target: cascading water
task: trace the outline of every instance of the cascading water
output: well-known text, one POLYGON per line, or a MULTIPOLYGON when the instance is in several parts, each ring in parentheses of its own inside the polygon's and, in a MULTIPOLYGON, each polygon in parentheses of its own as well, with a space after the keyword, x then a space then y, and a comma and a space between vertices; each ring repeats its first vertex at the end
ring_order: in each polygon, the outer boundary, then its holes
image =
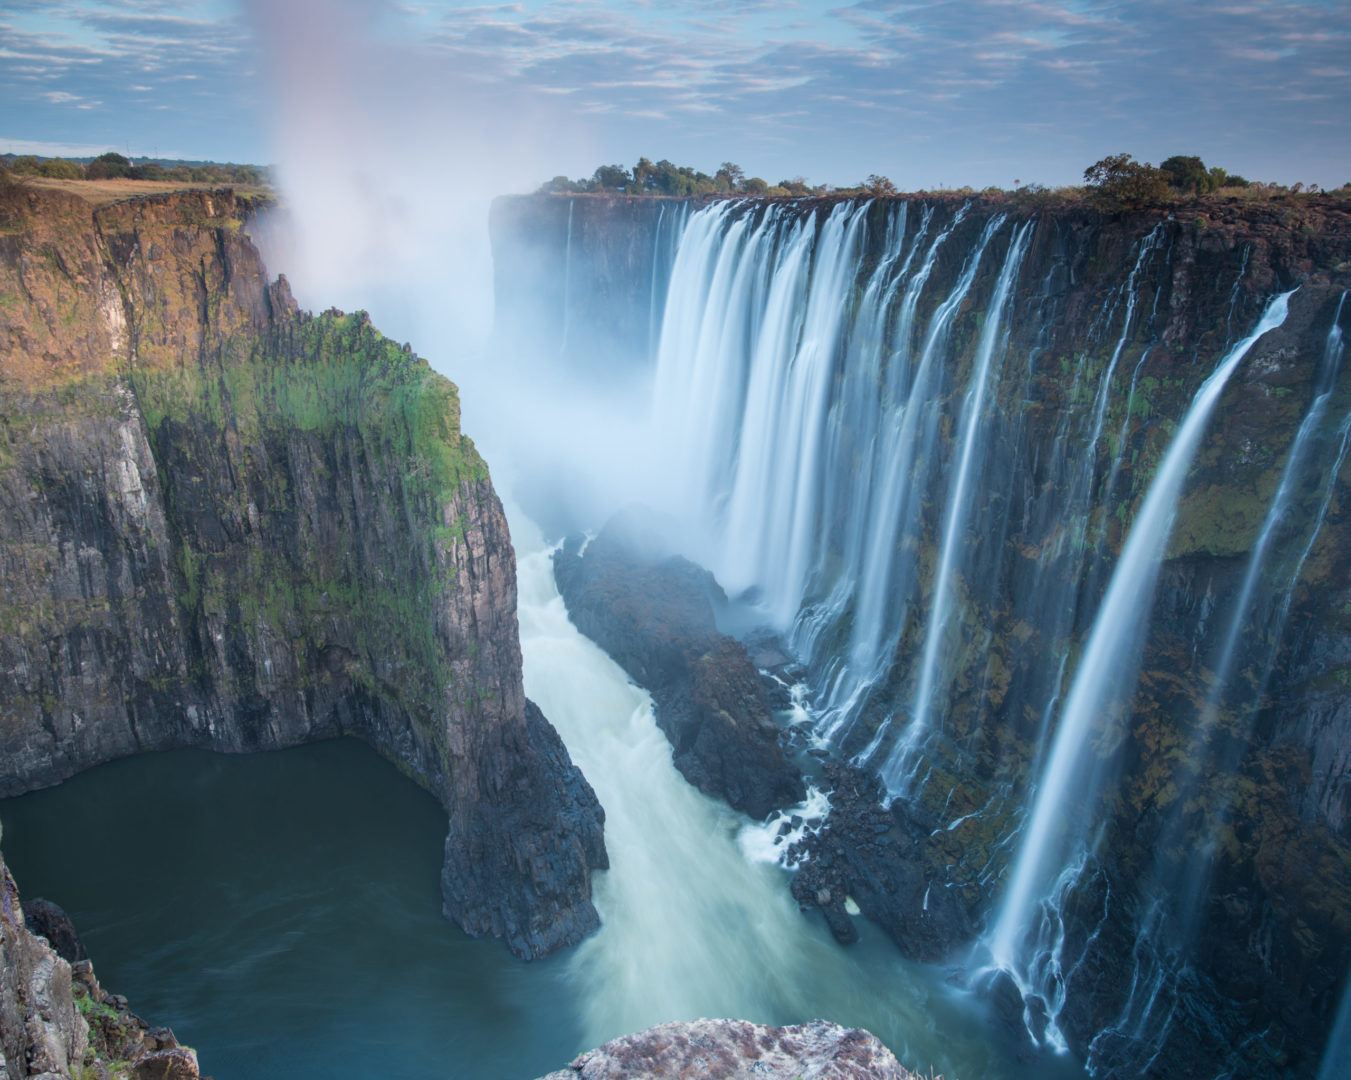
POLYGON ((573 224, 575 208, 575 200, 569 200, 563 271, 563 286, 561 316, 561 329, 559 347, 559 354, 563 357, 567 357, 572 308, 573 240, 573 224))
MULTIPOLYGON (((1121 1014, 1113 1033, 1151 1045, 1179 998, 1169 988, 1189 954, 1160 942, 1187 938, 1185 910, 1200 896, 1150 885, 1149 860, 1169 838, 1160 812, 1130 883, 1105 878, 1099 853, 1121 840, 1121 822, 1095 814, 1115 751, 1138 733, 1126 727, 1141 655, 1150 655, 1149 680, 1167 679, 1149 615, 1169 528, 1192 454, 1229 376, 1286 309, 1287 296, 1274 300, 1254 332, 1230 349, 1226 331, 1253 310, 1251 244, 1207 278, 1206 333, 1177 327, 1194 248, 1183 224, 1155 221, 1143 233, 1112 227, 1083 240, 1078 219, 1029 220, 948 200, 797 203, 742 200, 689 208, 667 266, 642 279, 657 341, 653 401, 660 492, 679 546, 712 570, 733 599, 737 626, 758 620, 775 628, 803 663, 805 681, 795 689, 817 745, 878 773, 896 821, 946 854, 925 868, 923 912, 939 890, 980 890, 985 907, 965 939, 977 936, 1050 1022, 1029 1024, 1037 1042, 1063 1049, 1058 1021, 1090 945, 1126 934, 1119 960, 1132 974, 1110 1005, 1121 1014), (1220 356, 1199 389, 1205 358, 1220 356)), ((1204 595, 1189 662, 1203 697, 1205 664, 1216 688, 1266 678, 1235 619, 1243 607, 1272 656, 1294 583, 1330 508, 1349 432, 1328 418, 1339 398, 1316 390, 1275 483, 1270 480, 1232 589, 1235 604, 1204 595), (1235 638, 1244 657, 1225 659, 1235 638)), ((1245 389, 1289 398, 1272 353, 1245 389)), ((1198 460, 1215 483, 1218 434, 1198 460)), ((1214 550, 1201 546, 1196 561, 1216 576, 1214 550)), ((1338 366, 1325 364, 1319 386, 1338 383, 1338 366)), ((677 215, 653 211, 658 233, 677 215)), ((1196 516, 1201 487, 1183 503, 1196 516)))
POLYGON ((1341 371, 1344 349, 1340 321, 1347 296, 1342 294, 1314 377, 1313 397, 1290 446, 1277 488, 1251 551, 1211 668, 1211 684, 1190 734, 1168 820, 1161 831, 1151 872, 1141 885, 1143 915, 1136 930, 1132 992, 1108 1033, 1125 1035, 1155 1049, 1161 1046, 1171 1021, 1174 997, 1170 990, 1195 931, 1210 880, 1217 837, 1232 798, 1239 753, 1247 743, 1281 639, 1294 586, 1323 523, 1351 438, 1351 412, 1330 429, 1327 419, 1341 371), (1293 514, 1295 503, 1311 498, 1316 507, 1312 514, 1293 514), (1235 679, 1246 657, 1250 678, 1235 679), (1169 1012, 1163 1018, 1153 1015, 1161 1003, 1169 1012), (1213 789, 1208 801, 1203 793, 1203 780, 1213 789))
MULTIPOLYGON (((1036 799, 988 945, 996 964, 1017 976, 1050 1005, 1063 995, 1063 974, 1058 954, 1064 931, 1053 929, 1061 924, 1058 902, 1079 874, 1085 852, 1092 848, 1094 820, 1082 810, 1096 799, 1105 761, 1096 744, 1113 742, 1112 728, 1121 728, 1137 668, 1144 624, 1182 485, 1198 441, 1229 377, 1261 336, 1285 321, 1290 292, 1274 298, 1255 330, 1235 346, 1202 385, 1168 449, 1134 522, 1091 630, 1057 729, 1052 751, 1038 783, 1036 799), (1031 956, 1026 944, 1030 933, 1034 939, 1031 956)), ((1049 1037, 1056 1038, 1053 1012, 1049 1037)))
POLYGON ((933 698, 940 675, 939 655, 944 646, 953 599, 953 577, 959 570, 957 549, 968 541, 966 535, 973 458, 988 451, 985 443, 977 439, 985 421, 985 405, 992 359, 1007 346, 1007 336, 1000 333, 1001 322, 1031 234, 1031 222, 1023 224, 1014 236, 989 304, 964 410, 964 421, 955 470, 948 496, 948 512, 944 528, 939 562, 931 593, 930 615, 926 632, 920 674, 908 729, 881 772, 891 795, 902 793, 906 759, 917 751, 932 720, 933 698))
MULTIPOLYGON (((579 946, 570 963, 587 1046, 670 1019, 733 1016, 765 1023, 797 1023, 817 1016, 874 1030, 911 1067, 937 1069, 948 1075, 1000 1078, 1082 1076, 1076 1066, 1042 1063, 1033 1074, 1012 1060, 1011 1048, 989 1037, 987 1024, 935 969, 905 964, 865 925, 859 948, 841 951, 821 924, 804 919, 784 885, 784 872, 769 858, 748 858, 748 852, 775 852, 772 834, 690 787, 673 767, 670 746, 653 719, 651 699, 572 625, 553 581, 550 550, 528 520, 509 507, 519 575, 519 609, 526 692, 550 717, 605 808, 610 870, 597 875, 594 898, 603 920, 601 930, 579 946)), ((820 797, 798 812, 821 813, 820 797)))

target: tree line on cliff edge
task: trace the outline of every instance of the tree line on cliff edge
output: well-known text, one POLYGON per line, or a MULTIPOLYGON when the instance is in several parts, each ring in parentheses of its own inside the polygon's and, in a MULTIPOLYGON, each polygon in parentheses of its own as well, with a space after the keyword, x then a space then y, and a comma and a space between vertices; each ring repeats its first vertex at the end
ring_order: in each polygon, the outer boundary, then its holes
MULTIPOLYGON (((618 164, 599 166, 590 177, 573 179, 560 174, 539 187, 537 194, 619 194, 637 196, 693 197, 728 195, 796 197, 842 194, 895 195, 899 191, 888 177, 875 173, 850 188, 826 184, 809 185, 802 176, 771 185, 759 177, 747 177, 741 166, 725 161, 713 175, 663 159, 655 163, 643 156, 630 170, 618 164)), ((1199 156, 1173 155, 1156 167, 1124 153, 1108 156, 1085 169, 1083 189, 1057 189, 1068 194, 1082 194, 1103 209, 1135 209, 1163 205, 1190 196, 1199 197, 1225 190, 1249 189, 1250 195, 1317 192, 1319 185, 1256 184, 1223 168, 1206 166, 1199 156)), ((1014 191, 1045 193, 1047 188, 1014 180, 1014 191)), ((986 193, 1003 192, 1003 188, 987 188, 986 193)), ((957 191, 974 194, 974 189, 962 188, 957 191)), ((1340 190, 1351 193, 1351 182, 1340 190)))
POLYGON ((160 161, 142 158, 135 162, 120 153, 108 152, 93 158, 42 157, 35 155, 0 155, 0 171, 16 178, 35 177, 96 180, 125 179, 171 182, 267 186, 271 182, 267 168, 255 165, 207 162, 160 161))

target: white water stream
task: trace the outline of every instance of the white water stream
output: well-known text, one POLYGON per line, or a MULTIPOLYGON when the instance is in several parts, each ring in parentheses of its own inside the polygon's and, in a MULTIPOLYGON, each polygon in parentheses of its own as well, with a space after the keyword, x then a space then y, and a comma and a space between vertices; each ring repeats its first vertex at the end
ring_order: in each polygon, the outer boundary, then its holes
MULTIPOLYGON (((1076 879, 1092 840, 1093 816, 1082 812, 1098 795, 1102 764, 1096 747, 1113 739, 1113 725, 1124 723, 1127 698, 1138 665, 1142 631, 1151 606, 1140 599, 1152 597, 1179 496, 1198 441, 1230 375, 1261 336, 1285 320, 1290 292, 1274 298, 1254 331, 1235 346, 1199 390, 1188 413, 1172 441, 1134 521, 1080 661, 1004 899, 987 942, 995 963, 1043 994, 1054 1011, 1064 1001, 1059 956, 1063 932, 1045 933, 1047 922, 1059 927, 1059 902, 1066 887, 1076 879), (1029 955, 1025 945, 1029 932, 1037 936, 1029 955), (1047 948, 1055 959, 1046 964, 1047 948)), ((1046 1033, 1054 1045, 1060 1037, 1053 1022, 1046 1033)))
POLYGON ((530 520, 510 512, 518 563, 520 622, 526 693, 541 706, 593 787, 606 813, 605 836, 612 869, 596 875, 594 895, 604 926, 576 950, 570 964, 588 1045, 657 1023, 704 1016, 730 1016, 782 1024, 819 1017, 875 1031, 911 1068, 954 1078, 1083 1075, 1068 1061, 1018 1065, 974 999, 944 983, 944 970, 903 963, 893 945, 860 919, 861 942, 847 949, 835 944, 818 916, 801 914, 788 889, 787 871, 753 857, 773 844, 762 828, 691 787, 673 767, 669 745, 653 720, 651 701, 601 649, 574 629, 554 584, 550 554, 530 520))

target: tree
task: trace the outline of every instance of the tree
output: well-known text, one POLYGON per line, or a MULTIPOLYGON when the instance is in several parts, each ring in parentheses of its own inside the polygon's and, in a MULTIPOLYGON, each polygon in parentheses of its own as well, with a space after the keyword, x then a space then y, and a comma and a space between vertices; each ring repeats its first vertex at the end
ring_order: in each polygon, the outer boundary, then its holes
POLYGON ((598 190, 623 191, 628 188, 630 181, 630 175, 624 167, 619 165, 598 166, 593 175, 593 182, 598 190))
POLYGON ((60 157, 43 160, 40 170, 42 176, 51 178, 64 179, 82 179, 85 174, 83 167, 77 163, 60 157))
POLYGON ((107 152, 94 159, 86 168, 86 178, 93 179, 137 178, 138 173, 126 157, 115 152, 107 152))
POLYGON ((1159 167, 1166 176, 1168 184, 1179 191, 1197 194, 1205 194, 1212 190, 1211 172, 1199 157, 1175 155, 1164 160, 1159 167))
POLYGON ((1090 189, 1089 197, 1105 209, 1136 209, 1159 205, 1169 201, 1171 194, 1166 172, 1147 163, 1139 163, 1128 154, 1108 155, 1085 170, 1084 179, 1090 189))
POLYGON ((746 178, 743 170, 733 162, 723 162, 713 178, 720 193, 736 193, 743 190, 746 178))
POLYGON ((656 168, 646 157, 640 157, 638 161, 633 168, 632 172, 635 194, 642 194, 651 190, 654 184, 656 168))
POLYGON ((866 178, 861 186, 870 194, 877 196, 893 195, 897 194, 897 189, 892 181, 888 177, 873 173, 866 178))

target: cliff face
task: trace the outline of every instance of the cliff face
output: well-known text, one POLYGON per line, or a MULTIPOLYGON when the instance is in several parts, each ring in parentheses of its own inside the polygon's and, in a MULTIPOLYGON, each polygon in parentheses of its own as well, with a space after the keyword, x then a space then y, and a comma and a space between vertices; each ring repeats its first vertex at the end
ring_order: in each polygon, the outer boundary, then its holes
POLYGON ((581 198, 500 197, 492 203, 490 222, 494 261, 495 338, 509 355, 542 351, 574 370, 616 379, 641 375, 660 327, 653 308, 664 300, 672 253, 691 204, 685 201, 601 196, 581 198))
MULTIPOLYGON (((1100 1077, 1233 1070, 1242 1075, 1314 1075, 1351 963, 1351 777, 1348 468, 1351 368, 1338 358, 1338 336, 1351 331, 1351 212, 1338 197, 1181 205, 1172 213, 1105 216, 1083 206, 1033 210, 1012 200, 931 199, 741 204, 689 242, 680 258, 701 258, 679 298, 702 366, 657 383, 670 395, 697 383, 704 393, 664 431, 698 431, 704 456, 663 444, 663 457, 715 465, 689 513, 732 553, 796 525, 777 502, 734 486, 738 462, 756 449, 742 432, 795 432, 767 458, 811 498, 801 602, 791 635, 809 672, 811 700, 838 757, 828 829, 806 841, 795 893, 846 926, 841 900, 849 894, 911 955, 931 961, 990 934, 1011 880, 1078 670, 1117 564, 1170 446, 1206 378, 1257 323, 1273 294, 1296 288, 1284 323, 1256 343, 1224 388, 1190 462, 1155 585, 1133 599, 1141 645, 1123 649, 1079 751, 1052 832, 1086 835, 1076 858, 1052 866, 1019 949, 1041 950, 1049 977, 1007 1010, 1039 1038, 1052 1015, 1069 1045, 1100 1077), (811 391, 752 408, 756 335, 765 336, 771 282, 793 286, 829 365, 811 391), (905 469, 893 531, 877 528, 892 468, 905 469), (830 256, 848 260, 835 293, 823 297, 830 256), (927 649, 938 594, 949 603, 935 649, 927 649), (718 533, 729 500, 737 500, 738 535, 718 533), (789 282, 787 250, 814 274, 789 282), (1012 273, 1005 303, 994 302, 1005 269, 1012 273), (978 387, 984 409, 968 423, 978 387)), ((653 206, 612 199, 587 210, 609 219, 623 251, 643 232, 658 259, 653 206)), ((556 222, 547 242, 562 252, 566 198, 500 208, 496 224, 556 222)), ((810 364, 802 331, 776 360, 784 372, 810 364)), ((760 559, 752 586, 773 602, 777 568, 760 559)), ((665 295, 631 294, 648 321, 661 320, 665 295)), ((577 308, 570 340, 583 340, 577 308)))
POLYGON ((0 1052, 0 1076, 19 1078, 43 1075, 66 1077, 83 1066, 89 1043, 89 1026, 76 1007, 70 964, 53 950, 45 940, 30 933, 25 924, 17 889, 7 867, 0 859, 0 1052))
POLYGON ((457 390, 409 351, 381 337, 361 314, 297 312, 282 279, 272 285, 239 220, 250 210, 227 192, 156 197, 91 211, 76 199, 21 190, 5 192, 0 210, 0 378, 0 703, 0 795, 59 781, 86 767, 137 751, 192 746, 231 751, 269 749, 341 734, 360 735, 440 798, 451 818, 443 877, 447 915, 470 932, 500 934, 517 954, 533 957, 578 940, 598 923, 589 899, 589 871, 605 864, 599 805, 547 723, 524 698, 516 619, 515 566, 505 519, 481 459, 460 431, 457 390))

